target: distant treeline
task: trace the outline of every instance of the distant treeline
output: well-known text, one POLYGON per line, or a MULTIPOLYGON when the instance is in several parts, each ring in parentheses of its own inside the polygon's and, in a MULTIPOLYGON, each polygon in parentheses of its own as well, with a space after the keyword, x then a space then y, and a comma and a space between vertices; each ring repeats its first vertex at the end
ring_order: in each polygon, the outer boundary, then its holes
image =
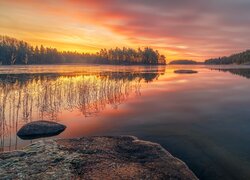
POLYGON ((98 52, 94 54, 86 53, 82 53, 67 51, 60 52, 56 48, 52 48, 44 47, 43 45, 34 47, 30 45, 26 42, 22 41, 6 36, 0 36, 0 64, 4 65, 33 64, 55 64, 72 63, 105 64, 128 64, 126 65, 135 64, 155 65, 160 64, 166 64, 165 55, 160 55, 158 51, 148 47, 141 49, 139 48, 135 50, 135 49, 123 47, 124 48, 106 49, 102 49, 98 52))
POLYGON ((189 65, 200 64, 200 63, 193 60, 174 60, 170 62, 169 65, 189 65))
POLYGON ((206 64, 217 64, 215 65, 222 64, 250 64, 250 50, 247 50, 247 51, 240 53, 234 54, 230 56, 226 57, 222 57, 211 59, 206 60, 205 63, 206 64))

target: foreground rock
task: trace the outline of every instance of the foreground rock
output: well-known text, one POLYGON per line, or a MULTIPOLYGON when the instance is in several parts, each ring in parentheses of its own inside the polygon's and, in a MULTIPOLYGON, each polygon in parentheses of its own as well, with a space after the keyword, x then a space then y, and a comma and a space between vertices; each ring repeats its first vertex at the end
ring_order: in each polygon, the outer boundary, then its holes
POLYGON ((21 151, 8 152, 0 154, 0 177, 4 179, 106 179, 176 179, 182 179, 184 180, 197 179, 194 175, 183 162, 175 158, 161 147, 160 145, 148 142, 137 140, 136 138, 128 136, 124 137, 92 137, 76 139, 46 140, 37 142, 30 145, 21 151))
POLYGON ((63 125, 55 122, 47 121, 43 121, 37 121, 31 122, 25 125, 18 131, 17 135, 22 139, 32 139, 44 137, 47 137, 60 134, 61 132, 65 130, 66 126, 63 125))
POLYGON ((198 73, 198 71, 192 70, 175 70, 174 73, 181 74, 191 74, 198 73))

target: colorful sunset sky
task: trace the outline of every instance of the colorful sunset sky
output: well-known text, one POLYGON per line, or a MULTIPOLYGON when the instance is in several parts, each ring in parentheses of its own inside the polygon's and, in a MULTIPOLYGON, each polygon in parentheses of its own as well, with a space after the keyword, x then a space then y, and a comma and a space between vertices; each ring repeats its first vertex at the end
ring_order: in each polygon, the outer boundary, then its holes
POLYGON ((149 46, 159 50, 162 53, 166 55, 168 60, 175 59, 187 59, 202 60, 225 55, 249 49, 250 45, 250 0, 45 0, 41 1, 37 0, 0 0, 0 34, 9 36, 24 40, 33 45, 44 45, 48 47, 55 47, 60 50, 65 50, 94 53, 102 48, 122 47, 123 46, 135 48, 149 46))

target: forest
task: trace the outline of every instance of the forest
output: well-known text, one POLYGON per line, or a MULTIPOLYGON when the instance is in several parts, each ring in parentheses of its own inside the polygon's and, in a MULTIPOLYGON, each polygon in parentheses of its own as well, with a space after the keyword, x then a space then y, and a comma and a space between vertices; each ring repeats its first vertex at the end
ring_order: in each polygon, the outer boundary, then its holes
POLYGON ((215 65, 222 64, 250 64, 250 50, 248 50, 243 52, 235 54, 234 54, 230 56, 226 57, 227 56, 223 57, 215 58, 213 59, 209 59, 205 61, 205 64, 217 64, 215 65))
POLYGON ((55 48, 40 46, 41 47, 36 46, 34 47, 26 42, 22 41, 6 36, 0 36, 0 65, 15 65, 38 64, 59 64, 74 63, 97 64, 106 64, 129 65, 136 64, 153 65, 166 64, 166 59, 164 55, 159 54, 159 52, 149 47, 134 49, 125 47, 121 48, 109 49, 101 49, 99 52, 91 54, 89 53, 83 53, 68 51, 59 51, 55 48))

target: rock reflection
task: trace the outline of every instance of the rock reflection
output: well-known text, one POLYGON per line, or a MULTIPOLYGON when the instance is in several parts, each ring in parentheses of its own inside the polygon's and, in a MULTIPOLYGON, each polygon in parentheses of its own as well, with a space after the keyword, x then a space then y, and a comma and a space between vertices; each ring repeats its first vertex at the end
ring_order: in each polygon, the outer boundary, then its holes
POLYGON ((79 111, 84 117, 94 116, 104 109, 107 105, 111 105, 113 108, 117 109, 120 104, 125 101, 132 92, 139 96, 140 93, 141 82, 149 82, 157 79, 160 74, 156 71, 152 72, 139 73, 127 72, 112 72, 88 74, 65 74, 61 75, 56 73, 52 74, 24 74, 0 75, 0 151, 9 149, 14 145, 16 150, 18 140, 16 136, 16 133, 21 126, 34 120, 42 119, 58 121, 58 116, 64 111, 79 111))

